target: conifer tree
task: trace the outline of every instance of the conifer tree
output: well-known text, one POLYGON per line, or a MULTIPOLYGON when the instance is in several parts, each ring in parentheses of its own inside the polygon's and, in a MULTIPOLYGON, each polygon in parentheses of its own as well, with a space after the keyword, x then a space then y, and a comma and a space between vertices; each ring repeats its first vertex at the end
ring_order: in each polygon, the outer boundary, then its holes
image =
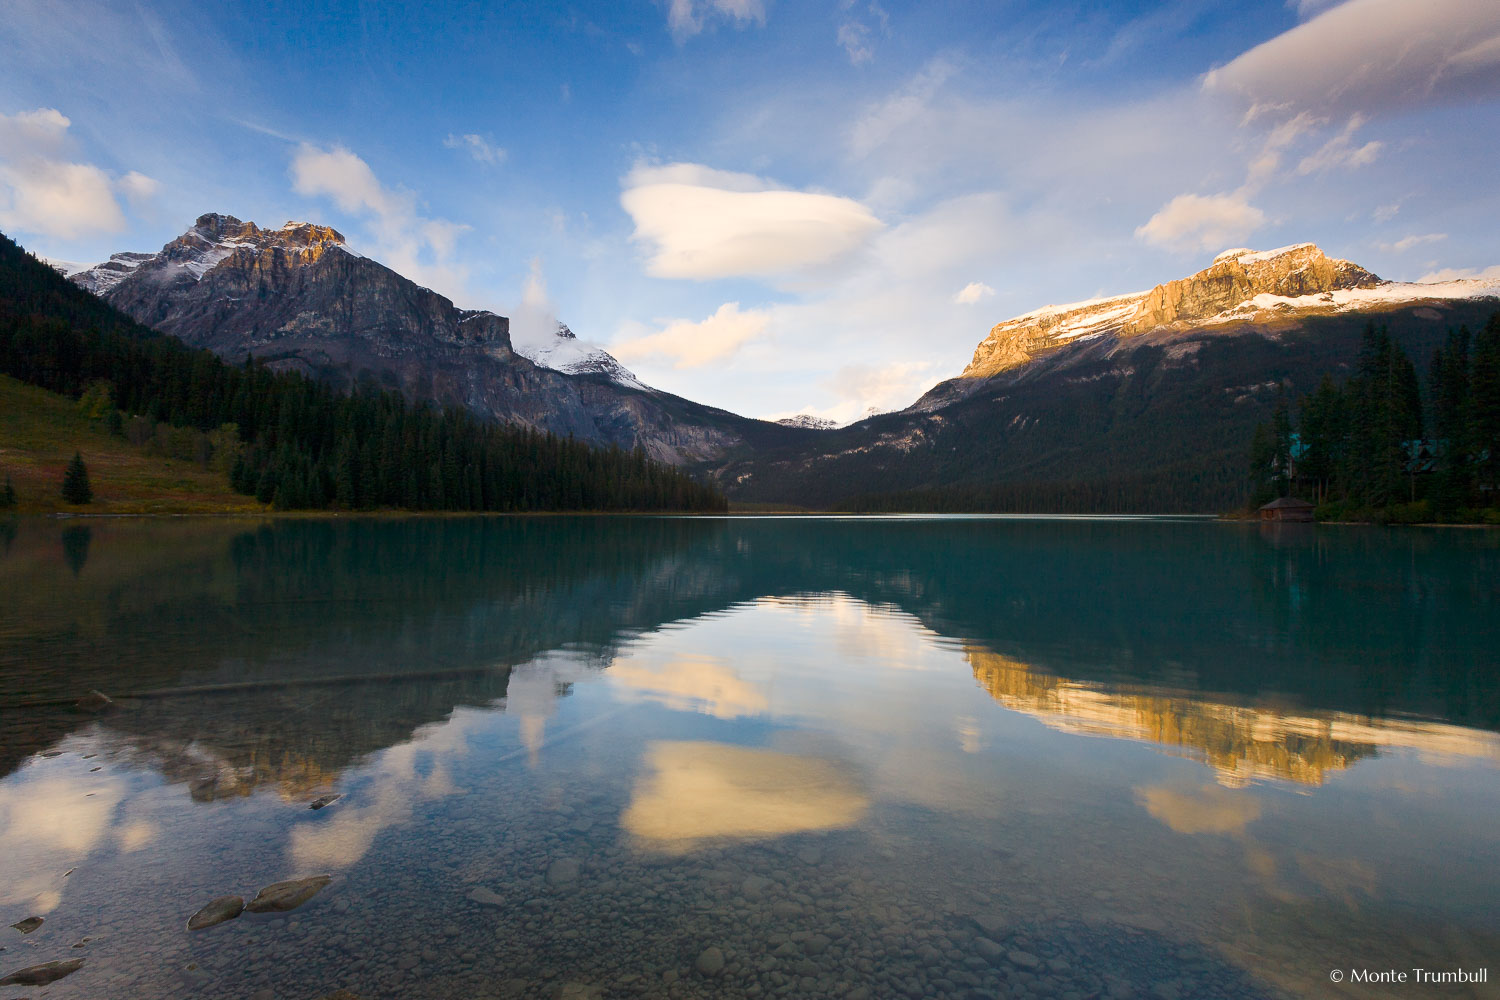
POLYGON ((66 469, 62 486, 62 498, 70 504, 88 504, 93 500, 93 494, 86 467, 78 451, 66 469))
POLYGON ((8 473, 4 480, 3 486, 0 486, 0 509, 7 509, 16 506, 17 499, 11 477, 8 473))

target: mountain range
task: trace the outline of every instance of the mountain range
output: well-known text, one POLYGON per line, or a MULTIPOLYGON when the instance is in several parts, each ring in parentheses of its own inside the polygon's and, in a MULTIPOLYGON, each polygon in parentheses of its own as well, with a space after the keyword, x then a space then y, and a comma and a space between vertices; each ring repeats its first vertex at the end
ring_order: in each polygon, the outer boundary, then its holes
POLYGON ((459 309, 449 300, 350 248, 341 234, 330 227, 294 221, 272 230, 224 214, 201 215, 190 229, 155 253, 118 253, 96 266, 51 262, 77 283, 141 323, 237 362, 251 355, 274 369, 295 371, 351 389, 365 384, 399 390, 412 399, 466 407, 480 415, 594 443, 644 449, 652 458, 678 465, 698 463, 768 438, 780 440, 798 431, 689 401, 648 387, 604 351, 584 347, 567 327, 559 326, 555 339, 524 356, 511 343, 508 319, 488 311, 459 309))
POLYGON ((590 442, 644 448, 652 457, 691 468, 739 500, 821 507, 855 505, 923 506, 935 491, 990 489, 990 506, 1045 510, 1216 510, 1242 500, 1245 441, 1283 388, 1294 396, 1350 369, 1365 325, 1379 321, 1421 364, 1452 325, 1480 325, 1500 304, 1500 280, 1394 283, 1306 242, 1268 251, 1229 249, 1198 273, 1139 292, 1035 310, 994 325, 959 376, 939 383, 905 409, 834 429, 813 418, 758 421, 650 388, 605 351, 587 345, 560 323, 553 340, 522 353, 511 343, 508 319, 487 311, 466 310, 354 250, 330 227, 294 222, 274 230, 209 213, 157 253, 118 253, 99 265, 52 264, 77 283, 144 324, 236 361, 248 356, 353 389, 365 383, 590 442))

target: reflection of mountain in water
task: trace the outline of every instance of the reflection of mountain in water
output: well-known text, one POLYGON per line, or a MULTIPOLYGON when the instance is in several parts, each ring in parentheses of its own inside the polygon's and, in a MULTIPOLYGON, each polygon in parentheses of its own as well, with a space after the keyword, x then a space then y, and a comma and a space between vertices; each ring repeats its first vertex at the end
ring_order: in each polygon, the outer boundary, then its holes
POLYGON ((1034 716, 1052 729, 1154 743, 1212 766, 1223 785, 1240 786, 1258 779, 1279 779, 1320 786, 1330 772, 1344 769, 1385 749, 1402 748, 1456 758, 1481 758, 1500 764, 1500 741, 1491 734, 1449 725, 1408 720, 1382 720, 1335 712, 1310 714, 1289 709, 1250 707, 1191 692, 1107 687, 1048 675, 1022 663, 979 648, 964 649, 977 681, 1000 705, 1034 716))
POLYGON ((293 796, 319 789, 351 761, 465 705, 488 705, 507 695, 508 667, 560 648, 604 667, 630 636, 762 597, 840 591, 866 603, 896 606, 968 646, 977 678, 1003 703, 1078 728, 1144 738, 1200 756, 1232 781, 1268 774, 1312 783, 1385 745, 1417 746, 1435 731, 1361 720, 1414 717, 1500 729, 1500 684, 1495 683, 1500 543, 1484 534, 1317 529, 1295 544, 1270 544, 1255 531, 1224 524, 1059 521, 596 518, 464 518, 452 519, 283 521, 257 525, 101 522, 93 526, 88 563, 71 573, 56 524, 24 522, 0 568, 0 768, 8 769, 86 720, 68 709, 16 709, 20 702, 73 699, 93 687, 117 695, 186 688, 214 690, 151 698, 107 718, 104 725, 212 798, 272 781, 293 796))

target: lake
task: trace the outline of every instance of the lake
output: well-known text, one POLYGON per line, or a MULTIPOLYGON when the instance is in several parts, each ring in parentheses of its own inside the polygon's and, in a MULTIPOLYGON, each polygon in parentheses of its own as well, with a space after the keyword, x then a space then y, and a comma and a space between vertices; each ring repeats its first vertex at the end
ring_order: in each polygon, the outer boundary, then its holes
POLYGON ((1500 531, 1222 523, 1203 519, 531 517, 368 520, 9 520, 0 535, 0 927, 40 916, 33 930, 3 929, 0 973, 83 958, 76 972, 16 996, 313 1000, 344 988, 360 998, 621 997, 1059 997, 1497 996, 1496 982, 1413 986, 1410 970, 1477 973, 1500 955, 1500 531), (212 900, 323 874, 330 880, 302 903, 188 931, 186 921, 212 900), (1348 981, 1395 970, 1406 984, 1348 981), (76 706, 92 688, 114 704, 76 706))

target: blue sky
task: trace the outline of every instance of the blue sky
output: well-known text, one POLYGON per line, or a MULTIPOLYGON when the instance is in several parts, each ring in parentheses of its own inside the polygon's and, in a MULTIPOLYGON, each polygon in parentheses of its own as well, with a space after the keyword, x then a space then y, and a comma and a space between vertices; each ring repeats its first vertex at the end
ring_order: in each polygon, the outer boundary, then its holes
POLYGON ((41 254, 77 262, 161 246, 209 210, 275 226, 292 219, 332 223, 360 250, 470 306, 511 314, 517 340, 541 335, 555 316, 619 356, 652 385, 755 416, 811 412, 842 419, 907 404, 932 383, 957 373, 993 323, 1042 305, 1135 290, 1200 269, 1226 246, 1272 247, 1307 240, 1393 279, 1472 275, 1500 263, 1500 5, 1491 0, 1095 3, 861 0, 620 0, 599 4, 149 3, 9 0, 0 32, 0 229, 41 254))

